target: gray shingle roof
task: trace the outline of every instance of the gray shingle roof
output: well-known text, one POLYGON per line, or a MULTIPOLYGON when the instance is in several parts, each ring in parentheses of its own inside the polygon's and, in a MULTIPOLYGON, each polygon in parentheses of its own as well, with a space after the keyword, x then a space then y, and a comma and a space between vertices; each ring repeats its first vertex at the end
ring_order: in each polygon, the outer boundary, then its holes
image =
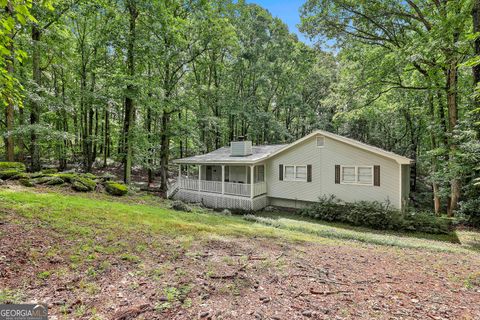
POLYGON ((272 154, 288 146, 288 144, 281 144, 277 145, 264 145, 252 146, 252 154, 247 156, 231 156, 231 151, 230 147, 223 147, 209 153, 180 159, 174 160, 175 163, 199 163, 197 164, 206 163, 254 163, 262 160, 268 158, 272 154))

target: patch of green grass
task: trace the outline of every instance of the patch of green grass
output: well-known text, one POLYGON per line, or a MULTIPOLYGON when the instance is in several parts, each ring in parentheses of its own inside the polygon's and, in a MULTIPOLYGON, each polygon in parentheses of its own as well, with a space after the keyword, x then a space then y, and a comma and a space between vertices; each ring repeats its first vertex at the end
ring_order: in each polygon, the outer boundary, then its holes
POLYGON ((51 272, 49 271, 43 271, 39 273, 38 272, 37 276, 39 279, 44 280, 48 279, 51 275, 51 272))
POLYGON ((260 213, 260 215, 249 215, 244 217, 244 219, 266 225, 283 230, 295 231, 318 236, 318 237, 353 241, 377 245, 392 246, 403 248, 426 249, 435 251, 456 252, 465 252, 478 251, 470 245, 459 245, 456 243, 461 242, 458 236, 462 232, 457 232, 453 235, 440 235, 408 233, 395 232, 374 230, 362 227, 354 227, 336 223, 328 223, 313 221, 288 213, 260 213))
POLYGON ((120 259, 126 261, 128 261, 134 263, 140 263, 141 261, 141 260, 138 256, 128 253, 124 253, 120 255, 120 259))
MULTIPOLYGON (((451 235, 429 235, 427 239, 410 234, 374 231, 369 229, 330 223, 315 222, 271 212, 268 217, 256 217, 248 221, 238 216, 226 216, 210 214, 204 208, 189 213, 176 211, 166 208, 167 201, 161 202, 150 197, 138 197, 144 204, 134 203, 135 198, 129 196, 124 200, 113 199, 107 196, 72 194, 59 194, 52 191, 43 193, 33 192, 25 188, 21 190, 0 189, 0 201, 5 209, 14 211, 28 219, 40 220, 42 224, 63 234, 68 239, 76 241, 81 240, 85 246, 78 252, 72 252, 71 263, 77 264, 87 259, 90 254, 92 259, 98 258, 95 254, 118 254, 124 252, 119 258, 139 264, 142 255, 149 252, 151 245, 145 245, 145 239, 151 239, 156 236, 168 237, 180 244, 177 251, 168 253, 170 259, 178 258, 188 250, 195 241, 207 239, 241 237, 260 237, 296 241, 312 241, 317 243, 341 245, 351 245, 355 242, 409 248, 468 253, 474 251, 473 247, 462 244, 454 244, 451 235), (92 240, 99 236, 105 240, 100 245, 92 240)), ((462 238, 462 232, 457 231, 456 236, 462 238)))
POLYGON ((23 301, 24 297, 23 293, 17 290, 13 290, 6 288, 1 289, 0 287, 0 304, 15 303, 19 303, 23 301))

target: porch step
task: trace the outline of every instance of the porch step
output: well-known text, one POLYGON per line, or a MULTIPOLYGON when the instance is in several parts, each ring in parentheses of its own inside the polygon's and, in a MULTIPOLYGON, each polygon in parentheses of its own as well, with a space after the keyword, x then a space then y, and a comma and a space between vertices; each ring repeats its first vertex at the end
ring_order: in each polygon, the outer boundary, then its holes
POLYGON ((178 183, 173 183, 173 184, 168 186, 167 194, 167 198, 169 199, 173 198, 178 191, 179 190, 179 186, 178 183))

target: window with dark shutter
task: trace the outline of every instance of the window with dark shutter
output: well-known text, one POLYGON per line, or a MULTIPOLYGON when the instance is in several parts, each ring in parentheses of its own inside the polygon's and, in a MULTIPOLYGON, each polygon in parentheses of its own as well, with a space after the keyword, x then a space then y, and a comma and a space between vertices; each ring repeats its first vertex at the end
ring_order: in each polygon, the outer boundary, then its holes
POLYGON ((340 184, 340 165, 335 165, 335 184, 340 184))
POLYGON ((374 186, 380 186, 380 167, 379 165, 375 165, 374 168, 374 186))
POLYGON ((283 181, 283 164, 280 164, 279 167, 279 180, 282 181, 283 181))
POLYGON ((307 182, 312 182, 312 165, 307 165, 307 182))

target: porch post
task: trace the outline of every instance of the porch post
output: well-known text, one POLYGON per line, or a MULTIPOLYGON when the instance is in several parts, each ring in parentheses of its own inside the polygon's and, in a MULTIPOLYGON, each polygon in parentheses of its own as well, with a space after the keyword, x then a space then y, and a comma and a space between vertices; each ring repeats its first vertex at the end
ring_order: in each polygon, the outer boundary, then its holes
POLYGON ((181 170, 182 166, 180 163, 178 169, 179 170, 178 175, 178 183, 180 186, 181 176, 181 170))
POLYGON ((198 178, 198 190, 200 193, 201 189, 201 171, 202 165, 199 165, 198 178))
POLYGON ((252 165, 250 167, 250 174, 251 190, 250 189, 251 193, 250 195, 252 199, 254 196, 254 167, 256 166, 252 165))
POLYGON ((222 184, 222 194, 226 193, 225 192, 225 165, 222 165, 222 176, 221 174, 222 178, 221 176, 222 184))

